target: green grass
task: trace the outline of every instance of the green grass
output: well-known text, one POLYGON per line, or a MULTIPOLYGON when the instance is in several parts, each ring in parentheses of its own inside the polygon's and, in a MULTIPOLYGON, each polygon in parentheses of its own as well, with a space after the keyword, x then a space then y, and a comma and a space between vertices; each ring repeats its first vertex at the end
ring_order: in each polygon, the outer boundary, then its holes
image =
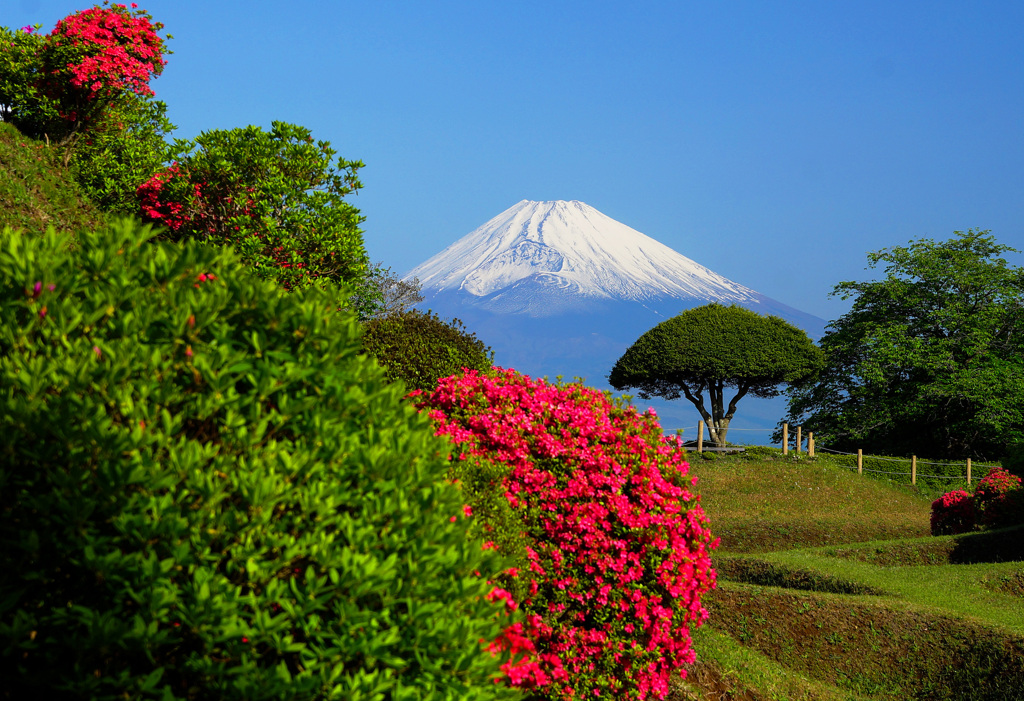
POLYGON ((63 167, 61 150, 42 141, 35 141, 24 136, 11 124, 0 122, 0 228, 6 226, 27 231, 43 232, 50 224, 58 230, 74 234, 97 228, 105 222, 105 215, 83 195, 74 179, 63 167))
POLYGON ((698 661, 687 679, 673 689, 671 699, 1024 699, 1024 527, 960 536, 932 537, 929 528, 930 502, 941 489, 929 484, 915 486, 852 471, 828 457, 816 459, 762 455, 750 458, 739 456, 706 461, 694 456, 691 466, 703 504, 722 543, 714 558, 720 586, 704 599, 711 615, 708 624, 693 635, 698 661))

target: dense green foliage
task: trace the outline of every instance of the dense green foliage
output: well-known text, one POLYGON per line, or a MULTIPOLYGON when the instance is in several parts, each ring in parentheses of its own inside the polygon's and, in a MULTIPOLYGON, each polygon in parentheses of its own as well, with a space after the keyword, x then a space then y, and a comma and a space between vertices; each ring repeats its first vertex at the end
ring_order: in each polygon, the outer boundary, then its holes
POLYGON ((69 166, 76 180, 90 199, 106 212, 124 216, 139 216, 137 189, 163 166, 169 155, 169 146, 165 139, 175 128, 166 118, 166 104, 130 93, 114 102, 75 145, 68 155, 69 166))
POLYGON ((480 640, 493 640, 502 627, 483 577, 505 567, 467 535, 459 490, 444 479, 449 448, 360 351, 357 320, 330 295, 314 290, 289 294, 246 273, 232 252, 208 246, 153 243, 149 231, 127 221, 100 233, 86 234, 73 254, 52 230, 43 237, 4 230, 0 238, 0 491, 0 692, 4 698, 314 699, 484 699, 510 692, 492 682, 502 661, 483 652, 480 640))
POLYGON ((493 352, 473 334, 468 332, 458 319, 446 322, 430 311, 411 310, 371 319, 364 324, 363 345, 367 353, 375 357, 384 368, 390 381, 403 381, 409 390, 433 391, 438 379, 461 373, 465 369, 484 371, 492 368, 493 352))
POLYGON ((738 402, 743 396, 778 397, 780 384, 804 381, 821 368, 822 354, 803 331, 774 316, 765 317, 735 305, 710 304, 688 310, 656 326, 641 336, 614 365, 609 376, 610 384, 617 389, 638 388, 641 397, 659 396, 668 399, 675 399, 682 395, 694 405, 711 430, 712 439, 721 445, 725 444, 728 426, 735 413, 738 402), (736 394, 726 402, 725 388, 736 388, 736 394), (705 404, 703 392, 708 392, 710 410, 705 404))
POLYGON ((850 311, 832 323, 820 343, 827 356, 827 365, 817 381, 797 388, 791 394, 789 423, 800 423, 814 431, 820 443, 840 450, 862 448, 881 454, 944 457, 1000 458, 1007 444, 1024 437, 1024 269, 1009 266, 1000 255, 1014 249, 998 244, 987 232, 970 230, 942 243, 923 239, 867 255, 871 267, 885 264, 885 278, 879 281, 839 283, 832 294, 854 301, 850 311))
MULTIPOLYGON (((139 190, 143 213, 149 220, 168 226, 171 240, 198 240, 235 247, 245 263, 263 278, 275 280, 286 289, 336 288, 340 285, 359 285, 370 269, 359 226, 364 218, 344 197, 362 187, 356 173, 363 163, 334 158, 335 152, 326 141, 315 142, 307 128, 276 121, 268 133, 255 125, 240 129, 207 131, 190 141, 176 140, 168 158, 175 164, 151 177, 139 190)), ((364 293, 361 298, 368 314, 376 301, 364 293)))

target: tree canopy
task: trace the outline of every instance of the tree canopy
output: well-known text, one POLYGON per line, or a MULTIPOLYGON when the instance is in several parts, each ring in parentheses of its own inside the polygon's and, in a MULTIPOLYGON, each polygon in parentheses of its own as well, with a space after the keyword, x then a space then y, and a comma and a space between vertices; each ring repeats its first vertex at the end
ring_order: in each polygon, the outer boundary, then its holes
POLYGON ((879 281, 838 283, 831 295, 853 300, 852 310, 830 324, 820 344, 827 357, 826 368, 816 382, 792 390, 790 400, 790 419, 811 427, 822 440, 837 448, 864 448, 880 453, 956 458, 997 458, 1005 453, 1007 443, 1024 437, 1024 269, 1009 266, 1001 254, 1016 250, 997 243, 988 231, 968 230, 943 243, 926 239, 868 254, 869 268, 884 264, 885 278, 879 281))
POLYGON ((618 390, 636 388, 643 399, 658 396, 671 400, 684 396, 694 405, 708 424, 712 439, 720 445, 725 443, 728 426, 734 416, 739 400, 747 395, 765 398, 779 396, 779 384, 799 382, 811 377, 821 368, 823 355, 804 331, 775 316, 764 316, 735 305, 710 304, 688 310, 656 326, 641 336, 615 364, 609 376, 610 383, 618 390), (725 388, 736 388, 736 394, 726 402, 725 388), (710 409, 705 403, 704 392, 708 394, 710 409))

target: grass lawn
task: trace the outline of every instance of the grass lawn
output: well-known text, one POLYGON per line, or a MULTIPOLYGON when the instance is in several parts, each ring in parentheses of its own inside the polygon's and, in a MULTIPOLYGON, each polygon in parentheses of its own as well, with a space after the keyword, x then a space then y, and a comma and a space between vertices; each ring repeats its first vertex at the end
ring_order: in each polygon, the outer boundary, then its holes
POLYGON ((1024 527, 959 536, 932 537, 929 530, 930 503, 942 490, 934 485, 909 486, 854 472, 830 460, 776 456, 735 456, 706 461, 694 455, 691 464, 703 505, 722 544, 714 556, 720 587, 705 598, 711 617, 693 636, 698 661, 686 680, 673 687, 670 699, 1024 699, 1024 527))

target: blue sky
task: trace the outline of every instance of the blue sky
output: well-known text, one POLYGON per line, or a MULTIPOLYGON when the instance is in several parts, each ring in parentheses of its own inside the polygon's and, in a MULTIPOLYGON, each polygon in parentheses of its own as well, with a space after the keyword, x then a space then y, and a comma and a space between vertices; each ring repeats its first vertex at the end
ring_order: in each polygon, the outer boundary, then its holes
MULTIPOLYGON (((849 305, 826 295, 839 280, 867 279, 865 253, 919 238, 947 239, 955 229, 989 228, 1001 243, 1024 249, 1024 3, 1017 1, 700 2, 506 2, 460 1, 264 2, 157 0, 142 4, 173 36, 166 71, 152 84, 183 139, 204 131, 288 121, 308 127, 347 158, 362 160, 364 189, 352 200, 365 214, 365 242, 372 257, 403 273, 521 199, 578 199, 736 281, 821 318, 836 319, 849 305)), ((11 28, 39 22, 47 32, 58 19, 90 4, 63 0, 5 0, 0 22, 11 28)))

